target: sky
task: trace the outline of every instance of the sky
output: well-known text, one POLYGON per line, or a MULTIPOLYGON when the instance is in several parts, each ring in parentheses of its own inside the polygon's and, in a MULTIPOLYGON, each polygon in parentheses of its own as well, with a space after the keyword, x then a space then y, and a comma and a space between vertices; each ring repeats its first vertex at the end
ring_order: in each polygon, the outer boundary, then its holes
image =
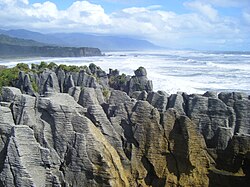
POLYGON ((145 39, 158 45, 174 49, 189 49, 212 50, 239 50, 250 51, 250 0, 91 0, 87 1, 59 0, 0 0, 0 29, 25 29, 45 33, 68 32, 87 33, 111 35, 127 36, 140 39, 145 39))

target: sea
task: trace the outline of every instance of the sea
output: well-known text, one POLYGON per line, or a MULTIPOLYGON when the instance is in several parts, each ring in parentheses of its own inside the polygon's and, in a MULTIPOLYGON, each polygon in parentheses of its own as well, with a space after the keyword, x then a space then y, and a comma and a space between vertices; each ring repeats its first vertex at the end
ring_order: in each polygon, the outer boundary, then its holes
POLYGON ((40 63, 41 61, 50 62, 54 62, 58 64, 75 65, 87 65, 93 63, 99 66, 108 73, 109 68, 117 69, 122 73, 133 75, 135 70, 139 67, 142 66, 146 68, 148 78, 153 81, 154 91, 163 90, 170 94, 181 92, 202 94, 207 91, 224 92, 244 92, 250 95, 250 52, 228 52, 204 51, 182 50, 169 50, 165 51, 127 51, 105 52, 105 56, 91 57, 61 58, 43 58, 5 59, 0 59, 0 65, 6 65, 11 67, 20 62, 29 64, 36 63, 40 63))

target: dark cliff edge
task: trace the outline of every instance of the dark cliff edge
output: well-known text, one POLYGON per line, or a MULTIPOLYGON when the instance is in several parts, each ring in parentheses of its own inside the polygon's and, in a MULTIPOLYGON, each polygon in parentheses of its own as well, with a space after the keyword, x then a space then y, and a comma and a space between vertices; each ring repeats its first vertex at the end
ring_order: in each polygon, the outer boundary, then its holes
POLYGON ((133 76, 122 74, 117 70, 111 70, 107 73, 97 66, 91 63, 89 67, 61 66, 54 64, 48 65, 32 65, 32 69, 19 65, 20 72, 16 78, 8 82, 9 85, 3 85, 0 98, 0 186, 120 186, 151 186, 155 187, 172 186, 248 186, 250 177, 250 101, 249 96, 243 93, 221 93, 207 92, 202 95, 194 94, 178 93, 170 95, 163 91, 154 92, 152 82, 147 77, 146 69, 142 67, 138 68, 133 76))
POLYGON ((77 47, 69 47, 49 46, 24 46, 5 44, 1 44, 0 42, 0 57, 74 57, 95 56, 100 56, 102 55, 101 51, 97 48, 83 47, 75 48, 77 47))

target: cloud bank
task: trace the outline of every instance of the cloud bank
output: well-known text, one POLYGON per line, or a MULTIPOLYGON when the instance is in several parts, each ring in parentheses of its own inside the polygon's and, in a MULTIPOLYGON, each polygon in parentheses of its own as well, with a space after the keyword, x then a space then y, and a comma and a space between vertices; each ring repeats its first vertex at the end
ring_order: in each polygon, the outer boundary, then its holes
MULTIPOLYGON (((249 11, 243 10, 241 19, 221 15, 215 6, 232 6, 236 7, 240 6, 238 1, 231 0, 227 0, 228 4, 226 4, 226 0, 214 0, 210 1, 204 0, 189 1, 182 4, 188 11, 182 14, 170 11, 165 11, 160 5, 145 7, 131 7, 107 14, 102 6, 85 1, 74 1, 71 6, 64 10, 60 10, 55 4, 49 1, 42 3, 31 4, 28 0, 0 0, 0 20, 2 28, 9 29, 18 28, 27 29, 44 32, 82 32, 108 34, 130 35, 136 37, 147 39, 159 45, 175 48, 190 48, 213 49, 215 48, 220 49, 233 47, 244 48, 244 42, 249 40, 247 33, 250 32, 246 24, 250 24, 250 15, 249 11), (244 18, 245 22, 241 23, 244 18)), ((248 0, 243 0, 247 5, 248 0)))

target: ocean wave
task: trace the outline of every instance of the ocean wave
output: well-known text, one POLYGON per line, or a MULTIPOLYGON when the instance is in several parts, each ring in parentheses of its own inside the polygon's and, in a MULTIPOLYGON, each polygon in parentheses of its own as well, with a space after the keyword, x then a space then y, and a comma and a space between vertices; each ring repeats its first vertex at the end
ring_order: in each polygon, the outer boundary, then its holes
POLYGON ((120 52, 112 52, 106 53, 106 56, 96 57, 55 58, 41 58, 23 59, 1 60, 0 63, 2 65, 13 66, 21 62, 29 64, 34 63, 40 63, 41 61, 50 62, 54 62, 58 64, 77 65, 89 65, 90 63, 94 63, 99 66, 108 73, 109 68, 118 69, 120 73, 133 74, 134 70, 141 66, 146 67, 148 74, 148 78, 153 81, 154 89, 155 91, 160 90, 164 90, 169 93, 183 92, 192 93, 201 93, 206 90, 250 90, 250 55, 246 54, 232 54, 192 51, 177 51, 159 51, 161 52, 153 51, 149 52, 145 51, 141 52, 140 51, 128 52, 124 51, 120 52))

